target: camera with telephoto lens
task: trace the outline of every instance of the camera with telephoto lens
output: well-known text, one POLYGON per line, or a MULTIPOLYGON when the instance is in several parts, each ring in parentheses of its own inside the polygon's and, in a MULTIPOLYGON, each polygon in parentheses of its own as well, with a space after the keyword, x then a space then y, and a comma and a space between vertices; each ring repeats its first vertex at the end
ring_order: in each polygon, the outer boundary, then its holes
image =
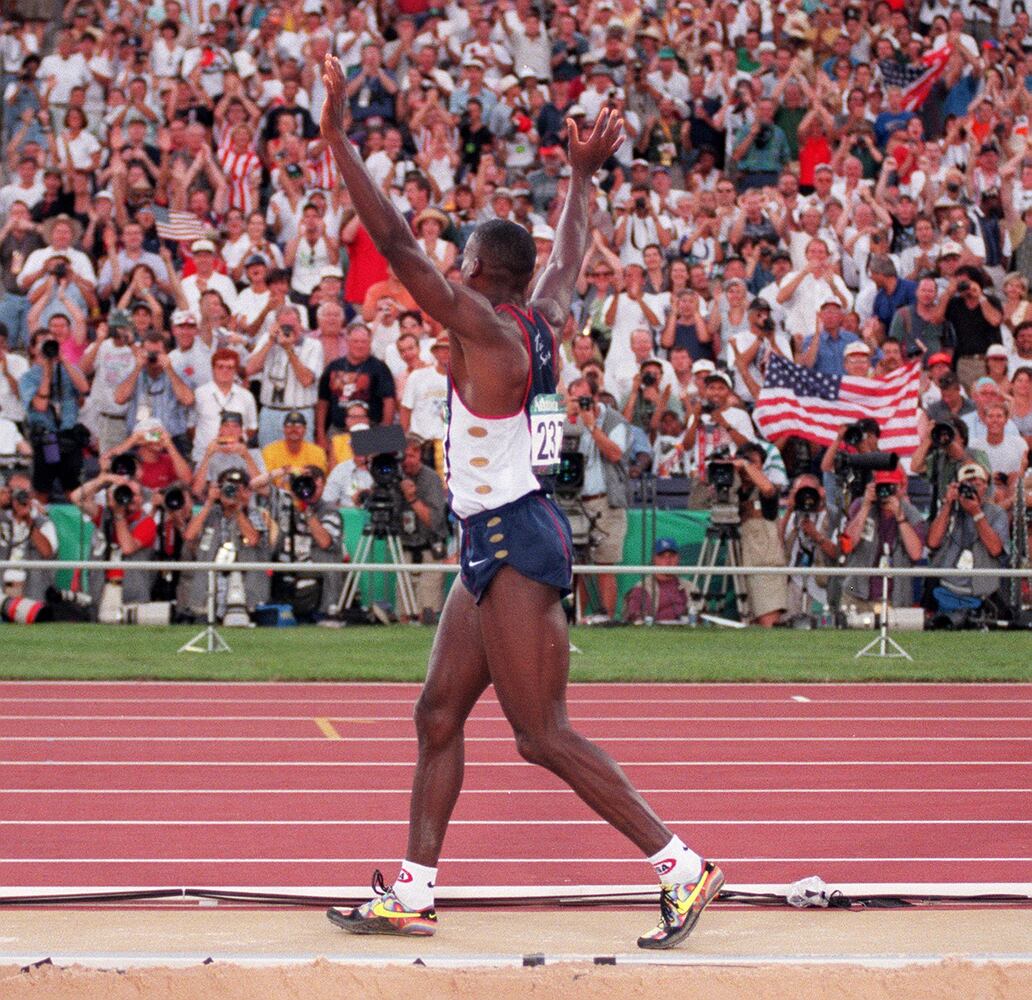
POLYGON ((165 491, 163 499, 163 504, 166 510, 173 512, 183 509, 186 503, 186 495, 182 488, 175 486, 171 486, 165 491))
POLYGON ((716 412, 718 408, 716 404, 708 400, 701 403, 701 413, 704 415, 711 415, 716 412))
POLYGON ((56 279, 61 280, 68 276, 68 264, 61 262, 54 266, 52 273, 56 279))
POLYGON ((775 324, 773 319, 769 316, 766 316, 758 322, 758 327, 760 331, 766 334, 773 333, 775 329, 775 324))
POLYGON ((875 496, 878 502, 883 502, 891 498, 896 494, 896 485, 892 483, 877 483, 875 486, 875 496))
POLYGON ((586 395, 578 397, 578 405, 580 409, 585 411, 593 409, 593 400, 591 396, 586 395))
POLYGON ((967 500, 974 500, 978 499, 978 493, 975 487, 969 483, 965 482, 958 485, 958 496, 967 500))
POLYGON ((50 360, 54 360, 58 357, 60 350, 60 346, 57 340, 52 338, 44 340, 40 348, 41 353, 43 357, 50 360))
POLYGON ((138 465, 134 456, 127 453, 114 456, 111 460, 111 472, 115 475, 131 478, 136 475, 138 465))
POLYGON ((845 444, 855 448, 860 446, 863 440, 864 434, 864 428, 858 423, 854 423, 847 426, 843 435, 843 441, 845 444))
POLYGON ((772 139, 774 134, 771 125, 767 124, 763 124, 758 131, 754 140, 754 145, 759 149, 764 149, 768 146, 772 139))
POLYGON ((656 385, 658 380, 655 374, 651 372, 644 372, 641 377, 641 384, 645 387, 652 387, 656 385))
POLYGON ((645 211, 647 203, 645 198, 639 196, 634 199, 634 207, 636 211, 645 211))
POLYGON ((931 440, 933 447, 940 449, 945 449, 953 442, 956 437, 956 429, 951 423, 939 421, 935 423, 932 429, 931 436, 931 440))
POLYGON ((112 498, 114 504, 120 507, 125 507, 131 504, 134 495, 132 488, 125 484, 119 484, 113 489, 112 498))
POLYGON ((28 504, 31 500, 31 492, 25 489, 17 489, 11 495, 12 502, 22 504, 28 504))
POLYGON ((308 502, 314 497, 317 491, 317 483, 315 479, 311 474, 305 473, 300 473, 290 477, 289 484, 291 492, 295 498, 303 502, 308 502))
POLYGON ((240 484, 230 479, 220 487, 220 495, 222 499, 233 500, 238 496, 240 484))
POLYGON ((793 510, 799 513, 808 514, 816 512, 820 505, 820 494, 817 488, 809 486, 803 486, 797 490, 794 497, 793 510))
POLYGON ((961 293, 966 293, 970 289, 971 285, 971 281, 967 279, 963 279, 958 282, 957 287, 957 291, 961 293))

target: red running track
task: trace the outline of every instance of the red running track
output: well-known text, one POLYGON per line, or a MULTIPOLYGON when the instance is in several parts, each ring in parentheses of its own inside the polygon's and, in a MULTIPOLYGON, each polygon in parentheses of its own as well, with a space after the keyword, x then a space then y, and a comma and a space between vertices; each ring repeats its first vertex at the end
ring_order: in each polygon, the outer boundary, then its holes
MULTIPOLYGON (((404 847, 409 782, 416 749, 410 716, 416 685, 328 684, 0 683, 0 896, 17 887, 83 890, 92 887, 350 887, 364 885, 375 865, 388 872, 404 847)), ((831 883, 1016 885, 1032 883, 1032 685, 595 685, 570 688, 571 716, 576 727, 610 751, 674 829, 701 853, 721 861, 733 885, 781 885, 815 873, 831 883)), ((466 786, 446 841, 440 880, 450 886, 648 885, 650 873, 632 846, 598 819, 552 776, 519 760, 496 700, 485 696, 468 725, 466 786)))

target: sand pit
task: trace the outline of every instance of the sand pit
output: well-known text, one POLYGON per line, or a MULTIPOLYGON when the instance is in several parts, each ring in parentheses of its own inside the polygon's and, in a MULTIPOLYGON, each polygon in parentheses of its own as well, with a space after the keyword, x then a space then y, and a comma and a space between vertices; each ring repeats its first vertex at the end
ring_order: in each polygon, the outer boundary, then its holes
POLYGON ((709 1000, 784 1000, 791 997, 818 997, 830 1000, 927 1000, 1021 998, 1032 996, 1032 966, 948 962, 895 969, 876 969, 853 966, 796 966, 737 968, 724 966, 619 968, 572 964, 541 968, 452 970, 389 966, 383 968, 344 966, 321 960, 310 965, 259 969, 217 964, 185 969, 152 968, 105 971, 79 967, 45 967, 24 972, 9 967, 0 969, 0 996, 8 1000, 137 1000, 141 997, 181 1000, 216 997, 220 1000, 251 1000, 258 995, 282 1000, 335 1000, 356 995, 371 1000, 395 1000, 400 996, 421 996, 446 1000, 479 1000, 486 996, 519 993, 525 997, 571 1000, 617 1000, 668 995, 705 997, 709 1000))

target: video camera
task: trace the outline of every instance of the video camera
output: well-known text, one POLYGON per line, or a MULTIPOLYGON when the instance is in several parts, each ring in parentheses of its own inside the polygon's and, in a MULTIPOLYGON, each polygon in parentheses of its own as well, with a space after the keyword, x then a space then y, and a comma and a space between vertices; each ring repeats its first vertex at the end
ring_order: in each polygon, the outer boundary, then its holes
POLYGON ((740 516, 737 499, 732 497, 732 491, 738 486, 738 479, 734 464, 731 460, 730 450, 726 447, 712 451, 707 464, 707 480, 713 491, 714 499, 710 514, 711 523, 716 524, 736 525, 740 523, 740 516))
POLYGON ((351 448, 356 455, 371 456, 368 465, 374 486, 367 496, 363 506, 370 516, 370 530, 378 537, 402 534, 401 514, 404 502, 400 489, 402 477, 400 458, 406 447, 405 434, 399 426, 378 426, 363 430, 356 430, 351 432, 351 448))

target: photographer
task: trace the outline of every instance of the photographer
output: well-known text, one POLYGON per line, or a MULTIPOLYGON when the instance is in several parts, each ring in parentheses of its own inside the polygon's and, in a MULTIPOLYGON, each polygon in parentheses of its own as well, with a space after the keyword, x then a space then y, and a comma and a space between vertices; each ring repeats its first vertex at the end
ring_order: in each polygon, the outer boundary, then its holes
MULTIPOLYGON (((308 563, 343 563, 342 523, 338 509, 323 499, 326 480, 325 473, 318 465, 309 465, 286 479, 286 489, 277 489, 272 496, 276 529, 273 547, 273 560, 296 567, 308 563)), ((310 623, 321 617, 337 603, 343 582, 343 574, 307 574, 295 569, 273 575, 271 599, 275 602, 290 604, 296 621, 310 623)))
MULTIPOLYGON (((575 450, 584 456, 584 480, 579 498, 589 519, 595 526, 590 554, 591 562, 596 565, 613 565, 621 562, 627 526, 627 466, 624 457, 630 443, 629 426, 617 411, 598 402, 596 389, 587 378, 579 378, 568 386, 567 405, 563 450, 575 450)), ((616 611, 617 585, 615 575, 601 574, 595 577, 604 616, 612 621, 616 611)))
MULTIPOLYGON (((153 517, 144 514, 142 490, 138 482, 124 474, 102 473, 73 492, 70 499, 94 525, 90 559, 113 563, 145 561, 151 558, 158 531, 153 517)), ((105 623, 118 621, 123 605, 149 602, 154 575, 150 572, 111 569, 105 572, 90 571, 89 586, 94 618, 105 623)))
MULTIPOLYGON (((446 497, 440 476, 422 461, 424 441, 418 435, 408 434, 401 464, 402 478, 399 485, 403 502, 401 509, 401 543, 406 563, 443 563, 446 559, 448 530, 446 497)), ((443 607, 444 577, 438 573, 416 573, 412 574, 417 601, 417 612, 421 615, 423 624, 433 624, 443 607)))
POLYGON ((755 119, 750 123, 743 124, 735 135, 731 157, 740 171, 739 190, 776 186, 781 171, 792 158, 788 140, 783 129, 773 122, 778 103, 768 98, 762 98, 757 102, 755 119))
MULTIPOLYGON (((846 555, 846 565, 852 567, 910 567, 922 558, 927 527, 919 511, 906 499, 906 476, 901 467, 891 471, 876 471, 861 496, 851 504, 841 546, 846 555)), ((857 576, 846 578, 843 588, 843 601, 861 610, 872 611, 879 609, 883 600, 882 577, 857 576)), ((895 607, 908 607, 914 604, 914 587, 912 578, 889 578, 889 601, 895 607)))
POLYGON ((990 285, 979 269, 966 265, 959 268, 946 289, 945 296, 948 301, 945 318, 952 325, 955 336, 954 364, 959 381, 969 390, 977 379, 986 374, 985 356, 990 344, 1001 343, 1000 325, 1003 319, 1003 312, 998 298, 985 290, 990 285))
POLYGON ((660 418, 669 407, 672 388, 670 382, 662 386, 663 369, 659 360, 649 359, 641 364, 639 373, 634 376, 630 392, 623 409, 623 416, 628 422, 644 431, 648 436, 650 441, 654 441, 659 431, 660 418))
POLYGON ((863 492, 871 477, 871 472, 866 469, 852 470, 842 461, 852 455, 867 455, 878 451, 880 427, 874 418, 865 418, 854 423, 841 426, 832 444, 826 449, 820 464, 827 502, 835 510, 843 504, 840 477, 848 482, 851 500, 858 498, 863 492))
POLYGON ((647 186, 643 184, 635 184, 631 187, 629 203, 619 211, 623 213, 616 227, 613 244, 618 250, 621 263, 625 266, 633 264, 644 268, 643 249, 651 244, 666 248, 672 240, 673 231, 665 217, 658 215, 647 186))
MULTIPOLYGON (((795 478, 788 496, 788 509, 779 523, 779 532, 790 566, 808 567, 834 565, 839 555, 835 523, 837 519, 826 507, 824 490, 816 476, 803 474, 795 478)), ((789 617, 809 614, 814 601, 826 609, 829 605, 828 582, 824 577, 800 576, 789 576, 789 617)))
POLYGON ((950 420, 923 421, 919 442, 911 457, 911 472, 915 475, 921 475, 931 484, 932 495, 928 518, 934 519, 939 510, 940 504, 949 487, 955 480, 960 468, 967 463, 976 462, 988 466, 988 457, 981 451, 972 452, 968 450, 969 431, 963 420, 951 416, 950 420))
POLYGON ((128 375, 115 390, 113 398, 116 405, 128 404, 126 411, 126 427, 133 431, 139 422, 156 417, 168 431, 182 454, 191 447, 187 433, 195 398, 192 379, 182 379, 173 366, 163 338, 157 331, 149 331, 141 343, 134 344, 135 364, 128 375))
MULTIPOLYGON (((156 523, 155 560, 165 562, 184 562, 185 532, 192 515, 191 495, 186 480, 167 484, 151 494, 152 515, 156 523)), ((171 602, 177 608, 186 607, 186 590, 190 577, 177 570, 165 570, 156 574, 151 590, 150 600, 156 602, 171 602)))
MULTIPOLYGON (((749 566, 786 566, 784 547, 778 528, 779 490, 763 471, 766 453, 758 443, 749 442, 738 448, 732 463, 738 475, 738 497, 742 564, 749 566)), ((748 575, 745 580, 751 624, 767 628, 775 626, 788 606, 787 577, 748 575)))
POLYGON ((102 471, 112 471, 115 462, 121 456, 132 458, 136 466, 132 474, 146 490, 161 490, 176 482, 189 483, 192 477, 190 466, 179 452, 168 433, 156 417, 138 422, 135 432, 118 445, 101 455, 100 461, 102 471))
MULTIPOLYGON (((58 541, 56 530, 44 507, 32 495, 30 478, 22 473, 14 473, 0 491, 0 561, 15 560, 50 560, 57 557, 58 541)), ((22 597, 32 601, 41 601, 45 599, 47 588, 54 583, 54 573, 44 570, 25 570, 14 568, 6 568, 2 570, 3 597, 22 597)))
MULTIPOLYGON (((185 557, 197 562, 226 561, 228 571, 234 561, 261 561, 267 554, 265 543, 268 523, 259 511, 250 506, 251 495, 245 474, 239 468, 230 468, 221 473, 217 481, 208 484, 203 504, 190 520, 183 534, 185 557)), ((208 589, 208 572, 193 572, 187 585, 187 609, 197 618, 203 617, 207 611, 208 589)), ((265 600, 269 590, 268 577, 262 572, 247 572, 243 578, 248 613, 265 600)), ((220 616, 225 612, 229 577, 220 573, 217 579, 216 612, 220 616)))
POLYGON ((317 379, 323 368, 323 347, 317 339, 303 336, 299 310, 295 306, 287 305, 277 310, 274 327, 259 338, 245 366, 246 376, 260 379, 259 447, 263 447, 279 440, 284 415, 295 410, 305 415, 308 428, 313 425, 317 392, 317 379))
MULTIPOLYGON (((950 484, 944 496, 941 508, 927 530, 931 565, 936 568, 980 569, 1006 566, 1009 544, 1009 526, 1006 511, 986 500, 990 474, 980 464, 973 462, 964 465, 958 471, 956 481, 950 484)), ((1000 588, 1000 579, 995 577, 949 577, 941 579, 934 595, 941 610, 948 612, 976 606, 956 598, 985 599, 990 597, 1000 588)))
POLYGON ((123 310, 110 310, 107 322, 98 324, 96 338, 85 350, 80 364, 83 375, 92 378, 92 387, 83 410, 89 413, 87 422, 93 429, 98 449, 102 454, 126 439, 126 415, 129 402, 115 403, 114 395, 117 387, 129 377, 137 360, 132 346, 134 338, 128 315, 123 310))
POLYGON ((88 432, 78 423, 79 395, 88 392, 88 383, 78 368, 59 360, 59 343, 47 331, 37 331, 30 337, 29 358, 31 365, 19 380, 20 399, 26 414, 27 431, 33 450, 32 484, 36 493, 43 497, 49 496, 53 482, 58 481, 65 493, 71 492, 79 484, 83 458, 82 452, 88 438, 88 432))
POLYGON ((755 440, 755 434, 749 414, 737 405, 732 390, 731 376, 725 371, 715 371, 706 376, 703 394, 705 398, 695 400, 684 439, 684 451, 694 457, 694 468, 701 479, 706 477, 706 464, 711 454, 723 450, 731 451, 755 440))
POLYGON ((193 474, 192 487, 194 495, 199 499, 206 495, 208 484, 219 479, 223 474, 231 469, 238 470, 249 482, 265 471, 260 453, 253 454, 248 448, 243 436, 243 415, 237 412, 222 412, 217 435, 208 445, 193 474))

